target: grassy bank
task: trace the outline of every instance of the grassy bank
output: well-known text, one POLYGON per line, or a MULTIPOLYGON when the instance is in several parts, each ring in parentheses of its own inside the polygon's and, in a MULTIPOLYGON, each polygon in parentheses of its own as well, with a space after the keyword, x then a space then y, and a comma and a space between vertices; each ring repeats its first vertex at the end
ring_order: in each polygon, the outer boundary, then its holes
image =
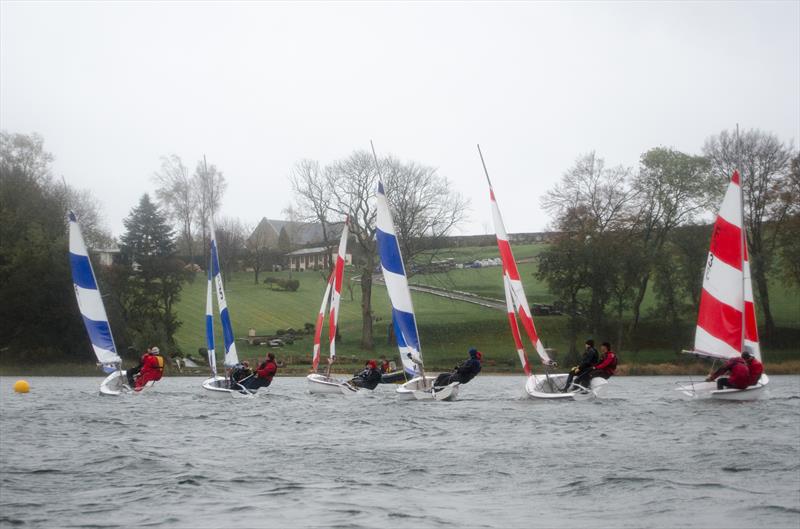
MULTIPOLYGON (((484 352, 488 370, 495 372, 515 372, 518 365, 505 314, 500 311, 415 291, 412 296, 416 311, 422 347, 427 366, 432 370, 448 369, 464 358, 469 347, 476 347, 484 352)), ((277 329, 298 328, 315 321, 326 279, 321 272, 309 271, 291 274, 301 282, 296 293, 272 290, 262 283, 254 285, 251 273, 234 273, 225 288, 240 357, 247 360, 262 357, 267 349, 263 347, 252 347, 242 340, 252 327, 258 335, 273 334, 277 329)), ((390 306, 385 287, 374 285, 373 296, 375 351, 361 351, 361 302, 359 285, 350 281, 355 272, 347 268, 340 312, 340 341, 337 345, 340 359, 358 367, 365 359, 382 355, 396 360, 397 351, 393 340, 389 340, 390 306)), ((623 345, 620 355, 623 363, 642 365, 672 364, 680 367, 688 361, 676 351, 691 346, 694 330, 694 314, 688 315, 681 328, 669 328, 659 319, 645 317, 634 339, 641 350, 631 351, 623 345)), ((800 306, 797 302, 799 292, 776 285, 772 293, 772 304, 776 322, 789 337, 780 347, 765 347, 765 359, 776 362, 800 360, 800 306)), ((445 273, 418 275, 411 278, 410 283, 448 288, 503 300, 501 267, 455 270, 445 273)), ((178 308, 179 318, 183 323, 176 336, 179 347, 186 353, 196 354, 198 348, 204 346, 204 320, 206 284, 200 275, 198 280, 185 286, 178 308)), ((530 302, 554 302, 545 284, 534 277, 537 265, 531 260, 545 247, 541 244, 515 246, 515 254, 521 262, 520 271, 530 302)), ((560 360, 569 362, 564 353, 569 349, 567 319, 563 316, 537 317, 536 325, 546 347, 555 349, 560 360)), ((308 334, 292 344, 274 350, 294 370, 304 371, 310 363, 313 337, 308 334)), ((452 256, 459 262, 496 255, 495 247, 455 248, 452 256)), ((595 338, 599 341, 616 337, 616 328, 612 326, 595 338)), ((646 317, 655 302, 648 292, 642 311, 646 317)), ((261 280, 269 276, 287 278, 288 272, 262 274, 261 280)), ((215 325, 218 345, 222 342, 217 318, 215 325)))

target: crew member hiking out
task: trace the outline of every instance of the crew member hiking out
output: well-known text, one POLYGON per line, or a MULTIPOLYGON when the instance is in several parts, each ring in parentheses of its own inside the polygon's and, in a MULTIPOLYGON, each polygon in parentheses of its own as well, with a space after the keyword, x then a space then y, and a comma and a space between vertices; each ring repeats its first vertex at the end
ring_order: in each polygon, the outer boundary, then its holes
POLYGON ((230 389, 238 390, 243 388, 242 384, 246 382, 252 378, 252 371, 247 360, 242 362, 238 363, 231 368, 230 375, 230 389))
POLYGON ((741 357, 736 357, 732 358, 706 378, 706 382, 717 381, 717 389, 721 390, 725 388, 746 389, 750 383, 750 372, 744 356, 746 353, 749 357, 749 353, 744 352, 741 357), (726 377, 720 377, 726 373, 730 374, 726 377))
POLYGON ((160 354, 159 348, 154 346, 149 349, 149 352, 144 355, 142 359, 142 367, 135 381, 134 391, 141 391, 149 381, 156 382, 162 378, 164 366, 164 359, 160 354))
POLYGON ((367 361, 363 370, 357 374, 350 380, 350 384, 357 387, 367 389, 374 390, 381 380, 381 374, 376 361, 371 359, 367 361))
POLYGON ((585 343, 585 350, 578 365, 571 369, 565 385, 562 391, 565 392, 569 391, 575 377, 580 377, 590 372, 599 361, 599 355, 594 346, 594 339, 588 339, 585 343))
POLYGON ((248 390, 255 391, 263 387, 268 387, 271 383, 277 371, 278 367, 276 362, 274 353, 268 352, 265 361, 260 364, 257 369, 254 376, 248 379, 244 384, 248 390))
POLYGON ((456 366, 453 371, 439 374, 434 382, 434 387, 443 387, 455 382, 466 384, 480 373, 482 367, 481 363, 482 353, 473 348, 469 350, 469 359, 456 366))
POLYGON ((611 349, 611 345, 608 341, 601 344, 601 360, 582 376, 576 380, 576 383, 584 387, 589 387, 591 383, 591 379, 598 377, 608 379, 614 375, 617 365, 617 356, 611 349))
POLYGON ((763 372, 763 364, 748 351, 744 351, 741 356, 745 361, 748 367, 749 373, 749 384, 750 386, 758 384, 763 372))

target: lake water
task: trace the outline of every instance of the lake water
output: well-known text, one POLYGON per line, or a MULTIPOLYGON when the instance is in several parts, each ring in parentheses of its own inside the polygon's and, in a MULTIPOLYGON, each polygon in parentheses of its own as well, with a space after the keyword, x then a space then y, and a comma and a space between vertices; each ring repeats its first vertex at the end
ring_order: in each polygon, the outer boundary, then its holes
POLYGON ((322 397, 306 394, 305 378, 277 377, 268 395, 252 399, 213 400, 201 395, 200 378, 169 378, 140 395, 111 398, 97 395, 100 378, 30 378, 31 394, 13 394, 13 377, 0 377, 0 526, 47 527, 382 527, 559 527, 739 527, 800 528, 800 376, 771 376, 769 399, 750 403, 682 401, 674 390, 675 377, 621 377, 613 379, 607 399, 590 402, 545 403, 522 399, 523 377, 481 376, 462 388, 458 402, 397 402, 389 385, 373 396, 322 397))

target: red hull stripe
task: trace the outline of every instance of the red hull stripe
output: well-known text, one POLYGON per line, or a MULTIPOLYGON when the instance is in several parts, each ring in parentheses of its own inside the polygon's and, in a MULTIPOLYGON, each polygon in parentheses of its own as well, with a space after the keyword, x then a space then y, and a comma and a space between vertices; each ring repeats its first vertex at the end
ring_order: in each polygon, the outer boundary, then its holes
POLYGON ((739 310, 722 303, 711 295, 705 290, 703 290, 700 302, 700 306, 697 325, 714 337, 726 343, 736 350, 740 350, 742 343, 742 314, 739 310))

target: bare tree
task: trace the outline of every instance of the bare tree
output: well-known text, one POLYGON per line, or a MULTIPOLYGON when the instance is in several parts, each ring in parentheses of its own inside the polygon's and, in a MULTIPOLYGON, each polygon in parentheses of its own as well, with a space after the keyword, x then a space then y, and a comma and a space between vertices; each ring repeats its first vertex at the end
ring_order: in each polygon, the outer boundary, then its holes
POLYGON ((226 181, 222 173, 212 164, 207 164, 205 157, 200 161, 198 161, 192 181, 192 186, 195 197, 198 210, 198 220, 202 234, 204 252, 208 250, 208 238, 209 224, 219 207, 223 195, 227 186, 226 181))
POLYGON ((756 283, 761 308, 764 314, 765 338, 770 339, 774 334, 775 323, 771 312, 767 278, 790 205, 787 201, 781 200, 782 192, 787 188, 791 159, 794 153, 791 145, 782 143, 775 135, 752 128, 740 135, 726 130, 707 139, 703 151, 711 163, 711 172, 721 189, 729 179, 734 169, 738 169, 741 173, 745 204, 745 222, 753 278, 756 283))
POLYGON ((247 261, 254 273, 254 283, 258 285, 260 273, 265 270, 274 261, 276 256, 274 251, 270 247, 270 238, 265 231, 256 229, 246 241, 247 261))
POLYGON ((243 258, 246 245, 246 241, 248 229, 238 218, 226 217, 222 217, 216 220, 215 226, 218 251, 223 277, 226 283, 230 280, 232 273, 237 270, 239 261, 243 258))
MULTIPOLYGON (((377 189, 378 177, 372 153, 360 150, 321 169, 316 161, 304 160, 296 165, 292 178, 298 209, 305 212, 306 220, 315 220, 324 225, 326 241, 330 234, 331 220, 349 218, 351 235, 359 249, 357 265, 359 269, 362 298, 362 348, 369 350, 374 348, 372 311, 371 306, 372 281, 378 261, 376 250, 376 221, 375 196, 377 189)), ((433 168, 414 163, 403 163, 389 156, 379 161, 387 189, 387 197, 393 210, 397 233, 407 263, 427 247, 432 239, 441 238, 450 232, 462 218, 467 207, 467 201, 450 189, 447 179, 439 176, 433 168)))
POLYGON ((577 226, 572 223, 572 227, 601 233, 612 230, 618 230, 626 226, 630 218, 630 209, 637 192, 626 185, 632 174, 631 169, 620 166, 609 169, 605 169, 605 162, 593 151, 578 158, 574 166, 564 174, 560 183, 547 193, 542 201, 543 208, 557 219, 571 215, 583 225, 577 226))
POLYGON ((296 164, 291 175, 290 179, 297 203, 297 207, 291 209, 292 216, 297 220, 306 221, 315 221, 321 224, 324 246, 329 246, 328 227, 329 221, 328 216, 331 209, 331 194, 328 188, 329 182, 317 161, 308 159, 303 159, 296 164))
POLYGON ((374 350, 373 327, 373 317, 371 305, 372 280, 377 261, 375 236, 376 232, 376 221, 375 196, 378 179, 371 153, 362 150, 353 152, 349 157, 333 163, 325 172, 326 186, 331 197, 329 210, 341 217, 349 217, 351 234, 360 248, 360 258, 358 264, 360 272, 360 283, 362 294, 362 329, 361 348, 368 350, 374 350))
POLYGON ((161 206, 162 211, 166 211, 170 218, 178 224, 180 236, 184 243, 189 256, 190 263, 194 263, 194 243, 192 230, 197 213, 198 196, 193 187, 193 183, 188 170, 179 156, 174 154, 162 157, 160 170, 154 173, 154 179, 159 186, 156 190, 156 196, 161 206))
MULTIPOLYGON (((413 162, 403 163, 393 157, 388 157, 383 160, 382 174, 388 187, 387 198, 393 211, 393 217, 404 260, 408 263, 413 261, 426 250, 439 247, 438 241, 450 234, 455 226, 463 220, 469 206, 469 202, 451 189, 447 178, 438 175, 436 169, 413 162)), ((436 259, 436 251, 427 252, 428 261, 436 259)), ((414 267, 406 267, 409 273, 414 267)))
POLYGON ((65 188, 66 196, 64 198, 68 209, 74 211, 80 223, 82 232, 88 246, 93 249, 106 248, 113 246, 115 241, 110 232, 105 226, 103 216, 101 212, 102 207, 99 201, 87 190, 78 190, 68 186, 65 188))

